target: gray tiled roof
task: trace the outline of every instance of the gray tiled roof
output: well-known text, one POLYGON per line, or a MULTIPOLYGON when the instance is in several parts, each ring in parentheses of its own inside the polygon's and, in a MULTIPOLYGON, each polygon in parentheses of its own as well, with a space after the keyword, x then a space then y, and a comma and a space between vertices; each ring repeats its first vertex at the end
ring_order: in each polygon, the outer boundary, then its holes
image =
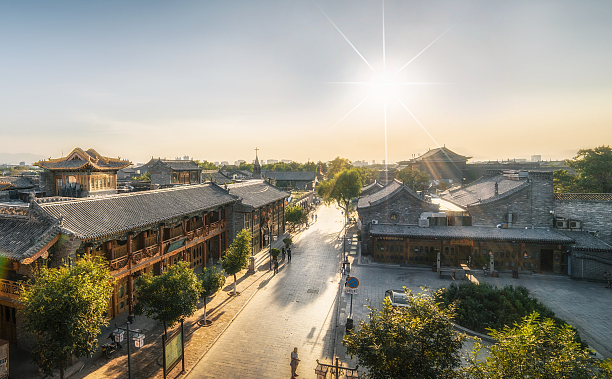
POLYGON ((262 180, 249 180, 241 183, 237 183, 228 185, 229 193, 239 197, 242 199, 242 204, 254 208, 258 208, 267 204, 289 197, 290 194, 275 187, 262 180))
POLYGON ((218 184, 232 183, 230 182, 234 181, 222 173, 218 170, 203 170, 201 176, 203 182, 209 181, 213 180, 212 181, 218 184))
POLYGON ((69 154, 65 157, 55 159, 43 160, 34 163, 34 165, 51 170, 60 170, 83 169, 88 168, 94 170, 111 171, 120 169, 126 167, 132 163, 127 160, 122 160, 119 158, 115 158, 103 156, 98 153, 93 149, 89 149, 85 151, 77 147, 69 154))
POLYGON ((168 160, 158 159, 157 162, 150 162, 146 164, 150 168, 158 162, 163 165, 170 168, 175 171, 194 170, 199 170, 201 169, 199 165, 193 161, 189 160, 168 160))
POLYGON ((408 187, 404 185, 396 179, 395 179, 378 191, 366 196, 359 198, 358 203, 358 208, 365 208, 379 204, 385 201, 401 191, 405 192, 410 196, 420 201, 424 201, 421 197, 408 187))
POLYGON ((316 172, 311 172, 289 171, 262 171, 262 175, 269 178, 272 178, 278 181, 314 181, 316 177, 316 172))
POLYGON ((416 158, 411 161, 423 161, 446 162, 464 162, 472 157, 463 156, 452 151, 444 146, 439 148, 432 149, 416 158))
POLYGON ((556 230, 556 232, 567 237, 571 238, 575 240, 575 244, 573 246, 576 250, 587 251, 593 251, 612 252, 612 246, 598 238, 585 231, 556 230))
POLYGON ((560 234, 553 230, 537 228, 535 229, 528 229, 512 228, 504 229, 489 227, 465 226, 437 226, 422 228, 415 225, 387 224, 376 224, 371 226, 370 234, 374 236, 400 236, 410 238, 427 238, 450 239, 470 239, 484 241, 508 241, 521 242, 544 243, 567 244, 573 243, 574 239, 560 234))
POLYGON ((530 185, 527 180, 514 180, 508 179, 502 175, 497 175, 491 177, 481 178, 469 185, 460 189, 454 190, 448 190, 441 194, 441 198, 463 207, 470 205, 475 205, 492 201, 507 197, 530 185), (495 195, 495 183, 498 183, 498 196, 495 195))
POLYGON ((372 192, 378 191, 378 190, 383 188, 383 185, 382 185, 376 181, 373 182, 361 188, 360 192, 362 193, 367 192, 374 193, 372 192))
POLYGON ((185 215, 213 208, 234 202, 237 198, 215 184, 207 184, 195 185, 148 191, 69 201, 38 204, 42 211, 57 219, 63 217, 63 233, 75 236, 80 239, 93 239, 127 231, 185 215))
MULTIPOLYGON (((35 186, 34 185, 31 181, 26 178, 22 176, 0 176, 0 183, 10 183, 10 189, 25 189, 32 188, 35 186)), ((4 186, 0 185, 0 189, 4 186)))
POLYGON ((58 223, 50 223, 33 219, 28 219, 0 217, 0 256, 6 257, 15 260, 20 261, 31 256, 37 252, 58 235, 60 231, 58 223))

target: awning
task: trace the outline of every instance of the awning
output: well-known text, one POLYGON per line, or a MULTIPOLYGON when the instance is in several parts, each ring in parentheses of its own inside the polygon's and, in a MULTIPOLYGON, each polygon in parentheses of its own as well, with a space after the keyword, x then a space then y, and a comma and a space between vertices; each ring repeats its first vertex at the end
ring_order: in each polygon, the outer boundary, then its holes
POLYGON ((182 239, 176 241, 169 244, 167 253, 171 252, 181 247, 185 244, 186 238, 182 238, 182 239))

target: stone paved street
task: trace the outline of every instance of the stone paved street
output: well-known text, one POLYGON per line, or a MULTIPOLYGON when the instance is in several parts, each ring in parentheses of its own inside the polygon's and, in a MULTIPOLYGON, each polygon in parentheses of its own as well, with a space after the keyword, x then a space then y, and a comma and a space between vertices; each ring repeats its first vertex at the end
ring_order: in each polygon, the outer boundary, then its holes
POLYGON ((292 263, 282 262, 277 275, 262 283, 259 292, 235 320, 231 326, 189 374, 188 378, 290 378, 290 352, 297 346, 301 362, 297 371, 300 378, 313 377, 317 359, 326 358, 328 362, 333 354, 334 342, 335 306, 339 285, 340 275, 338 271, 340 247, 337 237, 342 228, 342 216, 336 208, 322 207, 319 211, 318 221, 302 234, 300 239, 294 246, 292 263))

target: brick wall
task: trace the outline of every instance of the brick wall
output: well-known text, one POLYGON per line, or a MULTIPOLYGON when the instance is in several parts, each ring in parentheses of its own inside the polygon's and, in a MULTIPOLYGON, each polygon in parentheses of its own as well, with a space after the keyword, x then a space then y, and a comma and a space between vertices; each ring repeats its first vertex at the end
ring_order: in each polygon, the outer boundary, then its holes
POLYGON ((171 180, 172 170, 168 168, 164 167, 158 164, 154 169, 150 171, 151 175, 151 185, 158 185, 162 186, 171 184, 171 180))
POLYGON ((376 220, 380 223, 417 224, 420 214, 424 212, 437 212, 439 208, 437 204, 433 204, 425 202, 410 195, 405 192, 401 191, 381 204, 365 208, 358 209, 359 216, 363 225, 362 230, 362 251, 366 253, 370 253, 372 248, 372 243, 369 233, 372 220, 376 220), (391 214, 397 214, 397 219, 391 220, 391 214))
POLYGON ((45 191, 45 196, 49 197, 50 196, 54 196, 56 195, 55 191, 53 173, 49 171, 44 171, 39 174, 40 175, 40 179, 39 186, 44 193, 45 191))
POLYGON ((531 181, 529 186, 509 196, 496 201, 483 204, 468 206, 468 210, 473 219, 473 225, 494 226, 498 224, 507 222, 508 213, 512 212, 512 226, 523 227, 533 226, 538 227, 551 227, 553 224, 553 216, 551 213, 554 209, 552 173, 544 172, 529 172, 529 178, 531 181))
POLYGON ((612 253, 606 252, 585 252, 580 251, 572 253, 571 264, 571 277, 577 279, 603 281, 605 280, 604 273, 607 272, 612 273, 612 253))
POLYGON ((554 208, 555 216, 575 220, 581 221, 582 225, 582 230, 589 231, 599 231, 598 237, 609 244, 612 244, 612 201, 608 201, 604 200, 600 201, 578 200, 560 200, 558 199, 554 201, 554 208))

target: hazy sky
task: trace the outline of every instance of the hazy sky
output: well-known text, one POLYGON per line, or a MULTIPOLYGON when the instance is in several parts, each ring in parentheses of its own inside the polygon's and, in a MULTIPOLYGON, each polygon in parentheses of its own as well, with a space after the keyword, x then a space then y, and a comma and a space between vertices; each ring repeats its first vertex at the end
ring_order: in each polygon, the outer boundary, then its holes
POLYGON ((102 154, 145 163, 151 156, 172 158, 185 155, 210 161, 252 159, 257 146, 263 159, 328 160, 337 156, 381 162, 385 157, 385 113, 388 161, 395 162, 444 144, 458 153, 481 159, 529 158, 532 153, 555 159, 572 157, 578 149, 612 143, 612 1, 392 1, 384 1, 384 39, 382 1, 227 0, 223 1, 6 1, 0 2, 0 153, 30 152, 58 158, 75 147, 94 148, 102 154))

